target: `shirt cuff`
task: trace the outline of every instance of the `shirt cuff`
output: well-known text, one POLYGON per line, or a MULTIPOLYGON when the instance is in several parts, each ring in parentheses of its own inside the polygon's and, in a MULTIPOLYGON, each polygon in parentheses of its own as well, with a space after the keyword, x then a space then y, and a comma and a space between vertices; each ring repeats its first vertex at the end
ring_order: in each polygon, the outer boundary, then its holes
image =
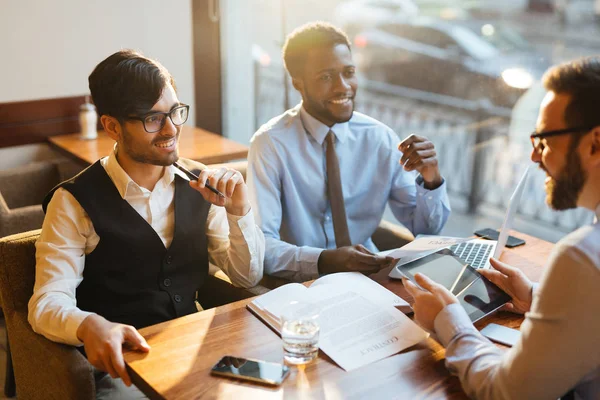
POLYGON ((86 318, 95 313, 83 311, 78 309, 72 312, 69 316, 66 322, 65 331, 65 340, 68 344, 79 347, 83 345, 83 342, 79 339, 77 335, 77 331, 81 324, 86 318))
POLYGON ((318 262, 320 255, 324 249, 312 247, 304 246, 306 247, 300 247, 299 261, 301 266, 300 269, 302 276, 303 281, 315 279, 319 278, 318 266, 318 262))
POLYGON ((249 229, 254 229, 255 222, 252 209, 244 216, 239 216, 227 213, 227 218, 230 229, 230 235, 237 236, 244 236, 243 232, 249 229))
POLYGON ((445 307, 437 316, 434 321, 434 328, 440 342, 445 348, 450 341, 460 333, 465 331, 472 330, 477 331, 463 307, 456 302, 445 307))
POLYGON ((422 176, 418 175, 415 180, 416 185, 418 194, 423 194, 436 195, 440 196, 440 193, 444 193, 446 188, 445 180, 442 176, 442 183, 436 188, 432 190, 426 189, 424 186, 424 180, 422 176))

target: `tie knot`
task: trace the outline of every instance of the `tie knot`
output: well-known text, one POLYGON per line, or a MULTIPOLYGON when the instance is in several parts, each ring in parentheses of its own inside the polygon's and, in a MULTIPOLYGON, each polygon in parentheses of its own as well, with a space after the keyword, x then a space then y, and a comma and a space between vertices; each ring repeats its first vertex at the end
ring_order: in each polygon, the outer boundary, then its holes
POLYGON ((329 130, 326 136, 326 140, 329 144, 333 144, 335 141, 335 135, 333 131, 331 130, 329 130))

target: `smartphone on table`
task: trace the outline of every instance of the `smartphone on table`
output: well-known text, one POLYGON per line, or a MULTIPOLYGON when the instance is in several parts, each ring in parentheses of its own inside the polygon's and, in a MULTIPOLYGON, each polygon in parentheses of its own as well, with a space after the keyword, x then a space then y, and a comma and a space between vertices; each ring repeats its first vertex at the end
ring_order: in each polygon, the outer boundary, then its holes
POLYGON ((500 325, 494 323, 490 323, 490 324, 483 328, 480 332, 482 335, 495 342, 509 346, 513 346, 519 339, 521 335, 520 331, 515 329, 510 328, 500 325))
POLYGON ((229 356, 224 356, 211 370, 211 374, 226 377, 252 381, 264 384, 276 386, 280 385, 289 374, 290 370, 288 366, 278 363, 270 362, 259 360, 229 356))
MULTIPOLYGON (((484 229, 481 229, 474 232, 475 235, 485 239, 492 240, 498 240, 499 236, 499 232, 496 230, 488 228, 484 229)), ((506 243, 506 247, 511 248, 526 244, 525 240, 509 235, 506 243)))

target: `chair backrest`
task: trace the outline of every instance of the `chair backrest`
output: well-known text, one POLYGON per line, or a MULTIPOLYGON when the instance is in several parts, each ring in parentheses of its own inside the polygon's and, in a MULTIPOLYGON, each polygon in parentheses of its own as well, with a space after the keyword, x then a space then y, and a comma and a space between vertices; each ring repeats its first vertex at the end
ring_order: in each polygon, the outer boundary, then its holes
POLYGON ((0 293, 13 363, 18 397, 29 399, 95 399, 95 386, 92 368, 83 355, 73 347, 53 342, 34 332, 28 321, 28 303, 33 291, 35 279, 35 243, 39 237, 40 230, 35 230, 0 238, 0 293))
POLYGON ((0 237, 40 228, 44 219, 44 215, 41 204, 46 195, 60 180, 59 168, 54 162, 35 162, 16 168, 0 171, 0 237))
POLYGON ((0 294, 2 301, 4 312, 6 314, 12 311, 27 311, 27 304, 33 292, 35 277, 35 243, 39 236, 41 230, 35 230, 16 235, 8 236, 4 238, 0 239, 0 294))
POLYGON ((59 170, 56 164, 51 162, 35 162, 16 168, 0 171, 0 191, 10 209, 14 209, 32 205, 41 204, 47 193, 56 185, 60 182, 60 177, 59 170))

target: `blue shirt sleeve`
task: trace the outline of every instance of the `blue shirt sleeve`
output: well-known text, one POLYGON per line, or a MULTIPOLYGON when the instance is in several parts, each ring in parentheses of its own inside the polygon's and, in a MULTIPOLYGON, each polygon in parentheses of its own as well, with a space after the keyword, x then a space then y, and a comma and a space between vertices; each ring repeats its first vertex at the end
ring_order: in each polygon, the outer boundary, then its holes
POLYGON ((247 180, 251 204, 256 214, 257 223, 265 235, 265 245, 266 249, 264 270, 266 274, 277 276, 297 281, 304 281, 318 278, 318 259, 323 249, 307 246, 295 246, 280 239, 280 231, 282 220, 282 205, 281 178, 279 174, 285 171, 268 135, 263 132, 255 135, 251 143, 248 158, 247 180))
POLYGON ((444 226, 450 214, 450 205, 447 193, 447 186, 445 181, 437 188, 433 190, 425 189, 422 177, 414 172, 406 172, 399 163, 402 153, 396 150, 394 154, 396 172, 394 176, 390 193, 389 204, 392 211, 397 220, 409 229, 414 235, 423 234, 438 234, 444 226))

